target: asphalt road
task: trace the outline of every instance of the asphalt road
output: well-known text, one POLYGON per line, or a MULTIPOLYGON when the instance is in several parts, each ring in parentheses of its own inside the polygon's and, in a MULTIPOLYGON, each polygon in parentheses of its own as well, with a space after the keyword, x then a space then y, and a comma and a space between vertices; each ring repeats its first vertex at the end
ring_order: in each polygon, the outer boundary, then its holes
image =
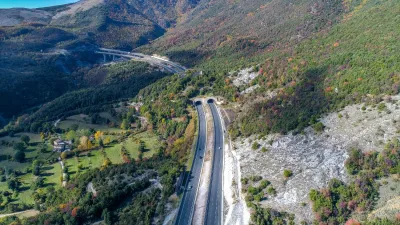
POLYGON ((206 122, 204 112, 201 104, 196 106, 197 112, 198 112, 199 124, 199 131, 198 138, 195 155, 191 171, 191 177, 186 187, 181 203, 176 221, 176 225, 187 225, 191 224, 194 212, 194 208, 200 179, 201 169, 203 165, 203 162, 206 145, 206 122))
POLYGON ((212 170, 212 174, 207 205, 206 216, 205 221, 205 225, 220 225, 222 221, 222 183, 223 161, 223 130, 220 118, 216 107, 214 103, 208 103, 210 106, 213 118, 214 124, 214 149, 212 170))
POLYGON ((100 48, 94 53, 107 55, 120 57, 137 61, 141 61, 146 62, 150 64, 156 65, 163 68, 168 71, 174 73, 182 73, 186 71, 187 69, 183 66, 182 66, 177 63, 167 60, 154 56, 147 55, 140 53, 136 53, 130 52, 111 49, 101 48, 100 48))

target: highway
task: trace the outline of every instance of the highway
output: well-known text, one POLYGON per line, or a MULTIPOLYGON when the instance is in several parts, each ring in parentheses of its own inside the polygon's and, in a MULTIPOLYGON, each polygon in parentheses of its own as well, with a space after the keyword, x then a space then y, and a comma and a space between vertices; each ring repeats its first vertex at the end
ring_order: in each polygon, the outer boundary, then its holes
POLYGON ((181 203, 176 221, 176 225, 187 225, 192 224, 192 222, 197 194, 204 157, 206 145, 206 124, 205 115, 203 109, 203 105, 199 102, 197 102, 196 105, 199 121, 199 130, 197 144, 193 164, 191 169, 191 173, 188 179, 191 179, 186 184, 186 186, 181 203))
POLYGON ((183 66, 182 66, 177 63, 155 56, 146 55, 141 53, 136 53, 130 52, 111 49, 101 48, 100 48, 94 53, 100 54, 119 57, 133 60, 138 61, 146 62, 152 65, 154 65, 162 68, 166 70, 167 71, 174 73, 183 73, 188 69, 183 66))
POLYGON ((214 144, 213 163, 212 167, 211 180, 209 189, 209 193, 205 218, 205 225, 222 225, 222 198, 223 194, 222 190, 223 182, 222 184, 223 164, 223 152, 224 142, 223 138, 224 132, 222 126, 220 117, 217 109, 213 100, 209 100, 208 104, 210 106, 213 118, 214 124, 214 144))

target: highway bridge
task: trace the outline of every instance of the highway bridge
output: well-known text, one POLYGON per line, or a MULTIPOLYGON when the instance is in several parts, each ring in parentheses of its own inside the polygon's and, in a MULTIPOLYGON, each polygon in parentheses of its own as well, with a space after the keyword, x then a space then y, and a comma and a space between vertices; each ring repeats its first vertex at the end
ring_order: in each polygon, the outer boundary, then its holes
POLYGON ((102 48, 100 48, 94 52, 97 54, 102 54, 104 58, 104 61, 106 61, 108 56, 111 56, 113 61, 117 58, 121 58, 138 61, 146 62, 150 64, 161 68, 169 72, 174 73, 184 73, 187 69, 187 68, 177 63, 164 59, 160 57, 147 55, 141 53, 137 53, 118 50, 112 49, 102 48))

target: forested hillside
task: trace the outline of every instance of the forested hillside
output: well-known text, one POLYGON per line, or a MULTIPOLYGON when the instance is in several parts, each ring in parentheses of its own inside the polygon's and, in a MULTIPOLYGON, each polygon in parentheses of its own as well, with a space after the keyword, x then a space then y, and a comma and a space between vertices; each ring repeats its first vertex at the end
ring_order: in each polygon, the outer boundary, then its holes
POLYGON ((292 47, 287 47, 276 50, 264 56, 267 60, 262 63, 258 69, 259 75, 252 84, 257 84, 261 87, 251 96, 242 98, 244 103, 256 95, 261 95, 267 91, 275 90, 279 94, 271 99, 255 102, 237 122, 237 128, 234 135, 273 132, 287 132, 294 129, 300 130, 308 125, 316 122, 316 118, 322 113, 341 108, 347 105, 361 101, 373 103, 379 101, 380 97, 399 93, 400 71, 399 63, 400 57, 399 27, 399 12, 398 2, 392 0, 386 1, 375 0, 371 1, 362 1, 348 13, 344 15, 342 20, 328 31, 319 34, 292 47), (261 123, 266 126, 256 126, 261 123))
POLYGON ((250 58, 271 50, 294 44, 310 36, 314 33, 328 28, 333 24, 337 23, 345 9, 339 0, 330 1, 316 0, 287 1, 275 0, 267 1, 255 0, 236 1, 220 0, 214 1, 202 1, 194 10, 190 12, 179 22, 177 26, 150 46, 150 51, 162 51, 175 60, 191 65, 204 64, 203 69, 210 69, 215 68, 222 69, 228 66, 235 66, 243 61, 248 62, 250 58))
MULTIPOLYGON (((39 9, 46 18, 28 22, 25 17, 11 26, 0 27, 0 116, 6 115, 10 121, 0 132, 0 162, 6 166, 0 169, 0 213, 7 213, 35 208, 38 214, 28 220, 11 217, 0 219, 0 224, 86 224, 100 221, 105 224, 162 224, 179 205, 179 177, 188 173, 192 148, 195 143, 197 119, 192 100, 198 96, 217 97, 221 111, 229 122, 226 138, 232 138, 233 150, 238 153, 232 163, 232 188, 236 187, 235 200, 243 201, 242 210, 249 209, 253 224, 292 224, 300 210, 305 223, 336 224, 352 224, 353 215, 368 213, 375 209, 381 183, 389 188, 381 179, 393 179, 390 188, 394 193, 399 186, 400 144, 398 137, 399 129, 385 134, 380 127, 368 132, 380 137, 372 143, 361 133, 356 141, 365 141, 369 152, 356 148, 347 149, 346 135, 328 133, 324 123, 324 115, 330 113, 339 120, 343 130, 349 126, 356 127, 360 121, 375 122, 365 115, 366 111, 377 111, 375 118, 394 113, 388 109, 398 109, 397 101, 387 107, 382 101, 392 102, 391 97, 400 93, 400 2, 396 0, 180 0, 162 1, 85 0, 75 4, 39 9), (104 47, 164 55, 191 68, 183 74, 170 74, 144 62, 124 61, 104 62, 102 56, 93 53, 97 47, 104 47), (331 113, 356 103, 353 114, 364 114, 347 125, 349 114, 331 113), (309 184, 296 185, 299 178, 304 182, 315 181, 315 187, 300 197, 307 202, 296 202, 296 189, 309 189, 309 184), (275 200, 279 207, 289 202, 298 212, 286 212, 265 206, 275 200), (67 145, 68 150, 62 151, 57 148, 59 141, 67 145), (345 180, 331 179, 339 174, 345 180)), ((364 224, 395 224, 391 218, 371 220, 364 224)), ((382 127, 390 124, 398 127, 398 118, 384 117, 382 127)))
POLYGON ((197 1, 180 0, 176 1, 150 1, 86 0, 71 4, 34 10, 22 9, 4 9, 0 19, 4 20, 0 27, 0 92, 5 97, 0 100, 0 115, 10 118, 29 108, 49 101, 69 91, 75 91, 82 87, 79 81, 85 79, 82 70, 87 71, 98 66, 99 56, 93 55, 93 50, 97 47, 106 47, 118 49, 131 50, 163 35, 169 27, 173 26, 178 18, 196 5, 197 1))

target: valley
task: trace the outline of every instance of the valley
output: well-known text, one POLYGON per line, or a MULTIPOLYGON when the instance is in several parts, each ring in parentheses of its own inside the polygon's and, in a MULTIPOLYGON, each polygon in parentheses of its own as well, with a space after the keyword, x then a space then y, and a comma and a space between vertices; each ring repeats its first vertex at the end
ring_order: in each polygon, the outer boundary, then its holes
POLYGON ((147 225, 197 224, 274 225, 309 224, 344 225, 394 225, 400 222, 400 96, 400 4, 395 0, 268 0, 229 1, 225 0, 180 0, 162 1, 82 0, 75 3, 34 9, 20 8, 0 9, 0 225, 50 224, 147 225))

